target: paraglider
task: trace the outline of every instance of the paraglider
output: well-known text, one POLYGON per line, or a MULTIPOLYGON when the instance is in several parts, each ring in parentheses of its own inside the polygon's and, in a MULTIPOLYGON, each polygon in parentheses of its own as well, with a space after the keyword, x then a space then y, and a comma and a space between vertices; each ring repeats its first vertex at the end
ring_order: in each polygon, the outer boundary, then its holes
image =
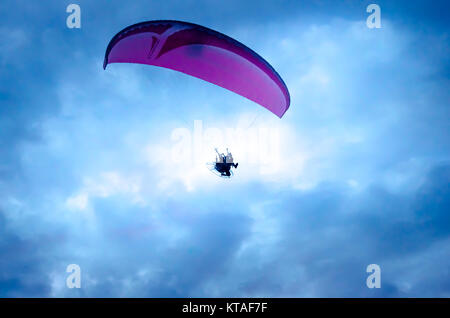
POLYGON ((217 148, 215 148, 216 154, 217 152, 216 161, 213 163, 209 163, 210 169, 211 171, 219 176, 224 177, 230 178, 233 174, 231 170, 232 166, 236 169, 238 167, 238 163, 234 163, 234 160, 232 154, 228 151, 228 147, 226 150, 227 150, 227 155, 218 152, 217 148))
POLYGON ((185 22, 169 20, 157 20, 144 22, 129 26, 118 33, 113 37, 107 47, 105 55, 103 68, 112 63, 136 63, 157 66, 174 70, 199 78, 234 92, 259 104, 281 118, 288 109, 290 104, 289 92, 284 82, 271 65, 255 52, 243 44, 228 36, 208 28, 195 24, 185 22))
MULTIPOLYGON (((196 24, 186 22, 170 20, 157 20, 139 23, 129 26, 119 32, 110 40, 105 53, 103 68, 113 63, 130 63, 143 64, 161 67, 181 72, 201 79, 227 89, 259 104, 281 118, 290 107, 290 97, 288 89, 282 78, 268 62, 255 52, 240 42, 224 34, 196 24)), ((231 168, 237 169, 239 163, 234 163, 231 153, 219 154, 216 148, 217 155, 216 162, 208 163, 210 170, 220 176, 230 178, 233 174, 231 168)))

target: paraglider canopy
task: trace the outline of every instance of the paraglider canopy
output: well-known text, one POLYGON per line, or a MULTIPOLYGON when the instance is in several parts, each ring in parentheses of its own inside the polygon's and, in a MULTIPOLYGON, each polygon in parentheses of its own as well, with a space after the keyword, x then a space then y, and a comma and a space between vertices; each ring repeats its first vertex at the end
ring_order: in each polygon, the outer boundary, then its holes
POLYGON ((158 20, 139 23, 128 27, 116 34, 110 42, 105 53, 104 68, 110 63, 137 63, 158 66, 178 71, 204 80, 225 88, 249 99, 261 105, 281 118, 290 106, 290 98, 288 90, 282 79, 270 64, 250 48, 226 35, 202 26, 186 22, 167 20, 158 20))

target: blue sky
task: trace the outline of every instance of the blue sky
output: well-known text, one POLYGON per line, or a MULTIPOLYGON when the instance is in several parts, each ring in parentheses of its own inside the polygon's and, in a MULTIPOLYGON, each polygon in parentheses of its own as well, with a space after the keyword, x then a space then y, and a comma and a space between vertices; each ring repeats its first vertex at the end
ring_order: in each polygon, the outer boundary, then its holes
POLYGON ((67 29, 66 24, 68 1, 1 1, 0 95, 0 297, 434 297, 450 297, 450 231, 449 44, 448 3, 436 1, 373 1, 381 6, 382 29, 368 29, 366 23, 368 1, 132 1, 73 1, 81 6, 82 29, 67 29), (201 24, 227 34, 248 45, 271 63, 284 79, 291 93, 291 107, 281 120, 254 103, 212 84, 172 71, 140 65, 113 64, 102 70, 104 52, 112 35, 130 24, 154 19, 173 19, 201 24), (179 162, 175 131, 194 133, 194 121, 201 121, 204 130, 243 129, 247 137, 255 133, 259 146, 251 149, 252 139, 205 140, 203 152, 192 151, 179 162), (210 173, 204 163, 214 159, 213 146, 229 146, 240 165, 233 179, 223 180, 210 173), (381 266, 381 289, 370 289, 366 285, 366 266, 375 263, 381 266), (81 268, 81 289, 66 288, 66 266, 77 263, 81 268))

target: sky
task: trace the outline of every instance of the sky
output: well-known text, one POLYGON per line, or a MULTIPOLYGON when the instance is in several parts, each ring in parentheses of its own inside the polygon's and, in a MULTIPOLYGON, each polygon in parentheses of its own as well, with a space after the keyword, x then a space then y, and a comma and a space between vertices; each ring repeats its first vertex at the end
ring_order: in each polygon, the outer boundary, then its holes
POLYGON ((242 1, 123 1, 101 0, 46 1, 4 0, 0 3, 0 66, 0 297, 450 297, 450 117, 449 4, 444 1, 242 1), (102 67, 106 45, 117 32, 134 23, 162 19, 182 20, 203 25, 231 36, 256 51, 276 69, 290 90, 291 105, 282 120, 249 100, 217 86, 171 70, 142 65, 112 64, 104 71, 102 67), (232 179, 220 179, 209 171, 207 164, 215 159, 214 147, 229 148, 239 165, 232 179), (68 29, 66 7, 73 2, 81 6, 81 29, 68 29), (373 2, 381 7, 381 28, 368 29, 366 7, 373 2), (381 288, 368 288, 366 267, 376 263, 381 269, 381 288), (72 263, 81 268, 81 288, 67 288, 67 268, 72 263))

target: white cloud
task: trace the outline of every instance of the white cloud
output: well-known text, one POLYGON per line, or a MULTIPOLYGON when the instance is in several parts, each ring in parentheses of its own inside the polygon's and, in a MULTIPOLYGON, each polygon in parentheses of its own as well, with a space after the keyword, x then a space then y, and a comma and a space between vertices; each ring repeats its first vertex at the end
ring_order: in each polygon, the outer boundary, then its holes
POLYGON ((116 195, 125 195, 135 204, 145 204, 145 200, 141 197, 141 181, 139 177, 133 176, 122 176, 118 171, 109 171, 107 172, 102 172, 97 178, 89 177, 85 177, 83 187, 75 194, 66 199, 66 204, 68 208, 73 209, 85 210, 88 208, 89 200, 93 198, 107 198, 116 195))
POLYGON ((89 197, 87 193, 80 193, 80 194, 72 196, 68 198, 67 197, 66 204, 68 208, 73 209, 83 210, 87 208, 88 202, 89 197))

